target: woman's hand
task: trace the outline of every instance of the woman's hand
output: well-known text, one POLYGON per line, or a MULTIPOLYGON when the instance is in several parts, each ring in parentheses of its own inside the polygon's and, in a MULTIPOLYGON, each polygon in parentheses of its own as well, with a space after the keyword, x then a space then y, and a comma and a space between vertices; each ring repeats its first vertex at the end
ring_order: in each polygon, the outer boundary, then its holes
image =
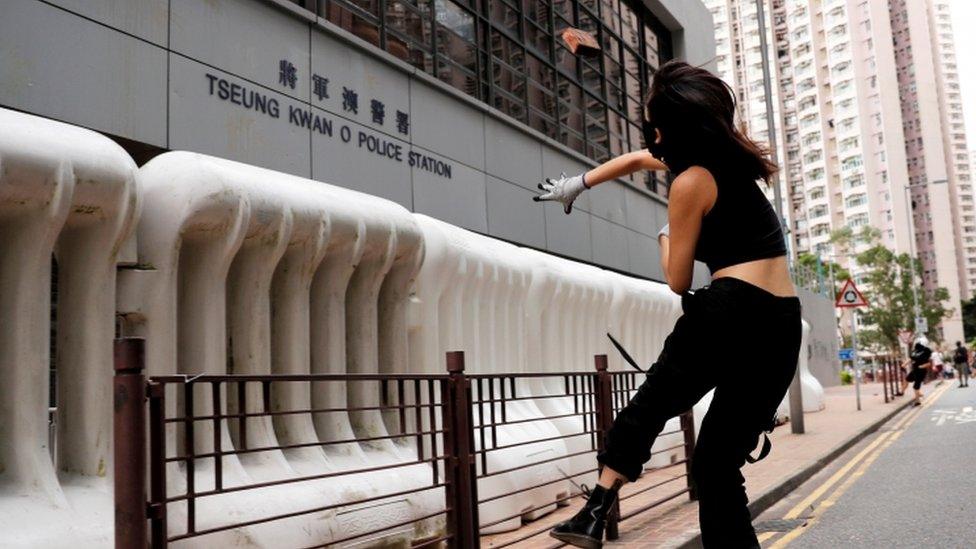
POLYGON ((544 183, 539 184, 539 189, 547 192, 532 199, 536 201, 554 200, 563 203, 566 215, 571 212, 573 203, 580 193, 599 184, 609 180, 624 177, 642 169, 653 170, 663 170, 667 167, 661 162, 653 157, 648 150, 644 149, 623 154, 611 159, 583 174, 567 178, 564 172, 559 179, 546 178, 544 183))
POLYGON ((552 200, 557 201, 563 204, 565 213, 568 214, 572 212, 572 205, 576 198, 585 190, 590 188, 586 186, 584 174, 577 175, 572 177, 567 177, 565 173, 562 173, 559 179, 546 178, 545 182, 538 185, 539 189, 547 192, 532 198, 536 201, 547 201, 552 200))

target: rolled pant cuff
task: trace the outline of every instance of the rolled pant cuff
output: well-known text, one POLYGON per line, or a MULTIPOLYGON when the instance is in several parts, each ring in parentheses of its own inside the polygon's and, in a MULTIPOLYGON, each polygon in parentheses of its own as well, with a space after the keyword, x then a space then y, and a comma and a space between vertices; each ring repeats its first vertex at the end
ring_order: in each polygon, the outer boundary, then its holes
POLYGON ((643 469, 643 464, 634 464, 633 461, 628 459, 623 456, 606 452, 596 454, 598 463, 611 469, 627 478, 628 482, 635 482, 639 477, 643 469))

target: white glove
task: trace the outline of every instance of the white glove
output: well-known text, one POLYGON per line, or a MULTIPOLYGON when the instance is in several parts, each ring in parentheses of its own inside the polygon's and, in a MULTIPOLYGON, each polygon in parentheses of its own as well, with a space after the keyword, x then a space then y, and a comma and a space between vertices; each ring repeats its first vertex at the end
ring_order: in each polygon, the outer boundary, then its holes
POLYGON ((667 223, 661 228, 657 234, 657 239, 659 242, 662 236, 668 236, 669 238, 670 232, 669 227, 669 223, 667 223))
POLYGON ((585 190, 589 188, 585 183, 583 174, 569 177, 563 172, 559 179, 546 178, 545 182, 538 185, 540 190, 546 191, 544 194, 532 197, 536 201, 545 201, 554 200, 564 204, 564 213, 569 214, 572 209, 572 205, 576 198, 585 190))

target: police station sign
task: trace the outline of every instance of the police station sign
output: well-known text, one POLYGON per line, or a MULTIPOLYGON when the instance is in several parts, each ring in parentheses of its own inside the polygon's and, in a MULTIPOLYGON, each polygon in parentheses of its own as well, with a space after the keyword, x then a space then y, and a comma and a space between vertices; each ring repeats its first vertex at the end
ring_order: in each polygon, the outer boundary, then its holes
MULTIPOLYGON (((343 144, 359 148, 371 154, 398 162, 448 179, 452 178, 452 165, 426 154, 411 150, 405 150, 406 144, 380 132, 375 132, 358 128, 347 120, 360 114, 360 96, 356 90, 342 85, 338 86, 341 99, 341 113, 334 114, 327 111, 289 104, 284 108, 276 97, 257 86, 238 82, 207 72, 205 76, 208 96, 236 105, 243 109, 305 129, 343 144)), ((399 109, 392 109, 391 116, 387 116, 387 106, 381 101, 375 98, 363 98, 364 115, 368 99, 369 120, 375 125, 389 127, 389 132, 409 138, 410 126, 409 114, 399 109)), ((299 79, 295 66, 288 60, 280 60, 278 68, 278 84, 294 90, 298 85, 299 79)), ((333 91, 330 80, 322 75, 313 73, 311 77, 312 95, 320 102, 327 100, 333 91)))

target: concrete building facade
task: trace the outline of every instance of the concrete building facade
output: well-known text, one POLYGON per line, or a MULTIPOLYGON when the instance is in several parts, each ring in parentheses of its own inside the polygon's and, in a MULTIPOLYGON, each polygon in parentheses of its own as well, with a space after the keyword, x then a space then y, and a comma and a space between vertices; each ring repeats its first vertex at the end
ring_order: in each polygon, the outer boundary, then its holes
MULTIPOLYGON (((581 197, 572 215, 565 215, 559 205, 531 201, 542 178, 583 171, 616 154, 642 147, 638 109, 650 76, 659 64, 674 57, 705 65, 715 56, 710 14, 698 0, 563 0, 528 2, 501 0, 441 0, 369 2, 338 0, 145 0, 16 0, 5 4, 0 22, 0 105, 93 129, 118 140, 140 164, 163 151, 180 149, 214 155, 367 192, 462 227, 522 245, 644 277, 662 281, 655 233, 666 221, 666 186, 658 173, 608 183, 581 197), (599 38, 604 54, 589 59, 571 55, 558 35, 568 26, 589 30, 599 38)), ((697 285, 708 279, 702 264, 696 271, 697 285)))

